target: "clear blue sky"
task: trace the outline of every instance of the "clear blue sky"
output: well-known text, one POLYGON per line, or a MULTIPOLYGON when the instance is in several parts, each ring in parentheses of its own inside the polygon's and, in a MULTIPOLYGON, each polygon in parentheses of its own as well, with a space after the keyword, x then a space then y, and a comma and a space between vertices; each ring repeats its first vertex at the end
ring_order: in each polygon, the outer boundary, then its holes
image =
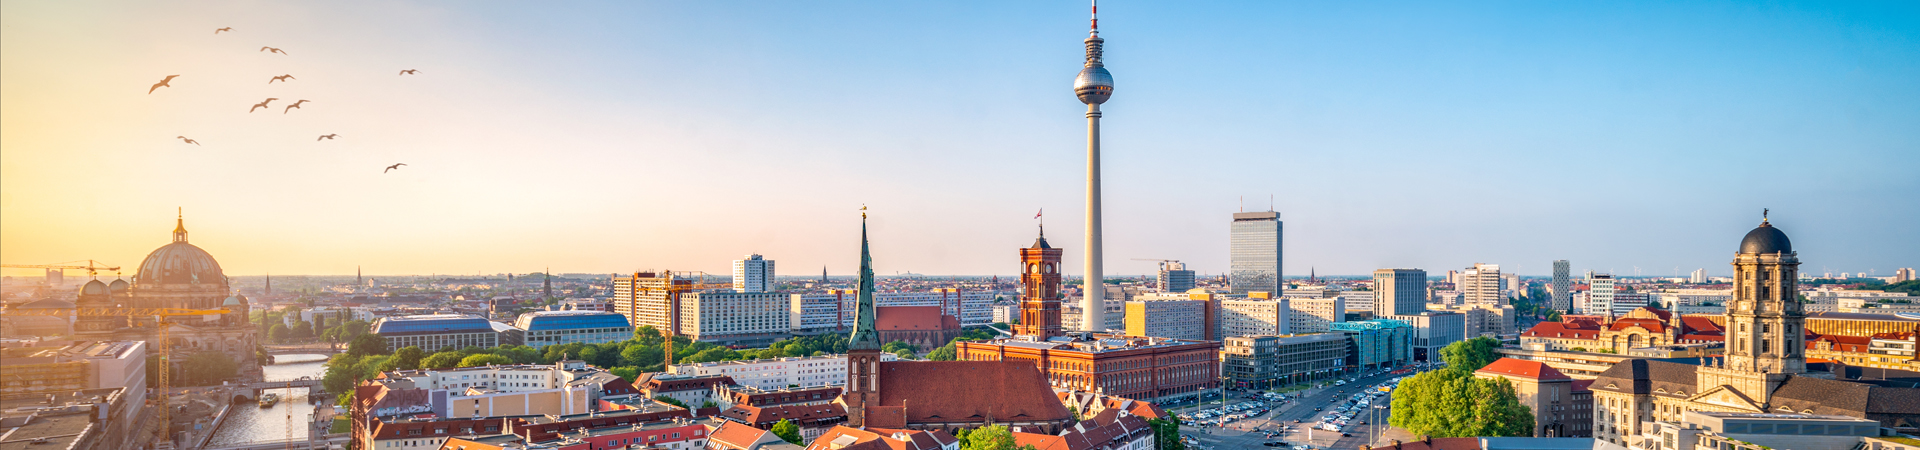
MULTIPOLYGON (((221 258, 229 273, 439 273, 524 271, 605 272, 653 268, 724 272, 729 260, 753 251, 779 261, 781 274, 853 271, 858 205, 871 205, 878 270, 942 274, 1009 274, 1033 233, 1035 209, 1047 208, 1050 237, 1080 270, 1084 109, 1069 92, 1087 26, 1084 2, 1012 2, 721 2, 558 4, 467 2, 188 3, 10 2, 0 8, 0 160, 4 260, 25 263, 92 258, 130 265, 166 240, 175 206, 185 206, 195 242, 221 258), (268 96, 314 100, 291 114, 245 115, 239 109, 268 96), (146 86, 171 73, 184 76, 150 96, 146 86), (177 134, 194 134, 205 146, 183 149, 177 134), (300 77, 294 84, 263 84, 282 72, 300 77), (284 48, 289 56, 255 52, 261 44, 284 48), (316 144, 309 137, 327 132, 344 138, 316 144)), ((1435 273, 1483 262, 1543 275, 1553 259, 1571 259, 1576 270, 1725 273, 1738 239, 1771 207, 1810 271, 1890 271, 1920 263, 1920 3, 1584 2, 1113 2, 1103 2, 1102 24, 1117 93, 1105 107, 1108 273, 1146 273, 1153 265, 1128 258, 1181 258, 1207 274, 1225 269, 1227 217, 1241 206, 1264 210, 1270 194, 1286 222, 1286 274, 1360 274, 1382 267, 1419 267, 1435 273)))

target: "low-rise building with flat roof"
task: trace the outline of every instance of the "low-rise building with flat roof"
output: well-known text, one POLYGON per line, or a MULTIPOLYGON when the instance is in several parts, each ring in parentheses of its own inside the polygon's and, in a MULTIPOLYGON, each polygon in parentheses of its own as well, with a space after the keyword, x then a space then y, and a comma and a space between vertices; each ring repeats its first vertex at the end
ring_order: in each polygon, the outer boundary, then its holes
POLYGON ((634 329, 625 316, 611 312, 583 310, 537 311, 520 314, 513 325, 524 331, 524 345, 539 348, 551 345, 574 343, 594 344, 625 341, 634 337, 634 329))
POLYGON ((469 347, 492 348, 500 345, 500 333, 494 329, 491 322, 481 317, 462 314, 429 314, 386 317, 377 320, 370 326, 370 332, 381 336, 385 339, 389 351, 410 346, 418 347, 430 353, 443 348, 459 349, 469 347))
POLYGON ((1223 354, 1222 373, 1234 386, 1245 389, 1264 389, 1337 376, 1345 371, 1348 345, 1347 335, 1339 333, 1319 333, 1303 335, 1231 337, 1226 339, 1223 354))

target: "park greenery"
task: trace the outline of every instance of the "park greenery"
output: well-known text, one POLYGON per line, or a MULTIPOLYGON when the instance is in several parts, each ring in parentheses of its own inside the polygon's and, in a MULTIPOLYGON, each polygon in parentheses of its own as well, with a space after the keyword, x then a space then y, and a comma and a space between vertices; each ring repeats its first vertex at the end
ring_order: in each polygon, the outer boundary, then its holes
POLYGON ((1447 363, 1447 368, 1417 374, 1402 381, 1393 397, 1390 425, 1406 429, 1416 435, 1436 437, 1478 437, 1531 436, 1534 425, 1533 414, 1530 408, 1519 403, 1512 383, 1503 378, 1482 379, 1474 376, 1474 372, 1497 359, 1493 349, 1499 347, 1499 342, 1483 336, 1452 344, 1442 349, 1441 355, 1447 363))
POLYGON ((774 424, 769 431, 783 440, 794 445, 804 445, 800 430, 798 426, 788 419, 783 418, 774 424))

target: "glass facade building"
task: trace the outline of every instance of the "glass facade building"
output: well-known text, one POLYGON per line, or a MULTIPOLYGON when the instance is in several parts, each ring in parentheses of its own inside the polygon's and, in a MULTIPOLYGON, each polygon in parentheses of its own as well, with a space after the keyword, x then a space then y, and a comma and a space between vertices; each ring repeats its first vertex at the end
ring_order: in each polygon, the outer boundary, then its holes
POLYGON ((624 316, 616 313, 597 311, 537 311, 521 314, 514 325, 524 331, 524 344, 536 348, 552 345, 578 342, 592 344, 624 341, 633 337, 634 328, 624 316))
POLYGON ((1344 334, 1348 337, 1348 351, 1345 365, 1351 370, 1366 370, 1390 368, 1410 365, 1413 361, 1413 346, 1414 328, 1404 321, 1385 319, 1347 322, 1331 324, 1332 331, 1344 334))
POLYGON ((1229 279, 1233 293, 1240 294, 1258 291, 1280 294, 1282 281, 1282 223, 1277 212, 1262 212, 1234 213, 1230 231, 1230 256, 1229 279))
POLYGON ((499 334, 487 319, 475 316, 459 314, 435 314, 386 317, 377 320, 370 326, 370 331, 385 338, 389 351, 410 346, 418 347, 430 353, 446 348, 458 349, 472 346, 491 348, 499 345, 499 334))

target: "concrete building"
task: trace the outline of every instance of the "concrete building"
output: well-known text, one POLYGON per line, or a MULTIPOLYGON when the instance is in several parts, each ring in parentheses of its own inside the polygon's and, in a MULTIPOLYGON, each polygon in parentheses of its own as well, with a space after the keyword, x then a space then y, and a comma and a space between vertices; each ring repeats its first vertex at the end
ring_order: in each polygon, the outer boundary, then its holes
POLYGON ((1230 229, 1230 263, 1228 275, 1232 293, 1239 294, 1258 292, 1281 293, 1282 289, 1283 222, 1276 211, 1244 212, 1233 214, 1230 229))
POLYGON ((1571 307, 1571 296, 1570 263, 1566 260, 1555 260, 1552 264, 1552 276, 1551 287, 1552 301, 1550 307, 1556 311, 1569 312, 1571 307))
POLYGON ((1776 448, 1802 450, 1890 450, 1915 448, 1890 440, 1874 439, 1880 435, 1879 424, 1874 421, 1835 415, 1688 411, 1675 420, 1667 420, 1654 423, 1635 439, 1631 448, 1638 450, 1756 450, 1776 448))
POLYGON ((1501 276, 1501 286, 1503 298, 1502 301, 1510 303, 1510 299, 1527 295, 1527 288, 1526 284, 1518 274, 1512 273, 1503 273, 1501 276))
POLYGON ((1323 333, 1329 331, 1332 324, 1345 321, 1346 313, 1345 299, 1338 297, 1332 298, 1298 298, 1290 299, 1289 321, 1291 331, 1296 334, 1315 333, 1323 333))
POLYGON ((745 255, 742 260, 733 260, 733 272, 732 279, 734 292, 747 293, 772 292, 776 290, 775 279, 775 261, 766 259, 758 254, 745 255))
MULTIPOLYGON (((45 449, 96 450, 118 450, 148 446, 154 433, 141 427, 149 422, 140 415, 145 405, 134 399, 135 394, 145 399, 145 392, 137 392, 129 387, 114 387, 39 394, 18 394, 8 391, 0 396, 0 449, 13 450, 45 449)), ((175 438, 162 445, 184 445, 183 440, 175 438)), ((196 425, 207 426, 205 421, 195 421, 196 425)), ((15 370, 10 365, 6 370, 15 370)))
POLYGON ((1486 379, 1506 379, 1512 384, 1519 403, 1530 408, 1534 415, 1533 437, 1584 437, 1592 435, 1592 409, 1590 381, 1574 379, 1541 362, 1507 358, 1501 358, 1474 372, 1474 377, 1486 379), (1583 390, 1585 395, 1575 395, 1583 390))
POLYGON ((146 364, 148 354, 146 341, 70 341, 64 344, 0 349, 0 391, 6 396, 44 396, 48 394, 68 394, 78 391, 125 388, 124 392, 114 394, 129 402, 123 411, 128 419, 137 418, 144 408, 147 396, 146 364))
POLYGON ((1512 306, 1477 303, 1464 304, 1435 310, 1457 313, 1463 315, 1463 337, 1468 338, 1484 336, 1497 338, 1519 333, 1515 328, 1515 312, 1512 306))
POLYGON ((997 339, 986 341, 962 341, 956 344, 959 359, 974 361, 1027 361, 1040 367, 1047 375, 1054 388, 1093 392, 1158 403, 1197 399, 1203 391, 1219 388, 1221 342, 1201 341, 1138 336, 1072 334, 1044 342, 1018 339, 997 339))
POLYGON ((1703 268, 1690 272, 1689 282, 1693 284, 1704 284, 1708 283, 1708 278, 1706 270, 1703 268))
POLYGON ((1126 334, 1132 336, 1153 337, 1188 340, 1216 340, 1213 325, 1214 310, 1212 302, 1207 300, 1148 300, 1126 302, 1126 334))
POLYGON ((460 314, 431 314, 384 317, 377 320, 370 326, 370 332, 380 335, 385 339, 389 351, 410 346, 418 347, 430 353, 445 348, 459 349, 473 346, 488 348, 499 346, 499 334, 487 319, 475 316, 460 314))
POLYGON ((1464 339, 1465 317, 1460 313, 1428 311, 1413 315, 1393 315, 1386 318, 1407 323, 1414 328, 1413 348, 1414 360, 1419 361, 1432 362, 1441 361, 1439 350, 1446 346, 1464 339))
POLYGON ((1337 376, 1344 373, 1348 344, 1346 336, 1338 332, 1300 335, 1228 337, 1222 352, 1222 373, 1234 387, 1245 389, 1266 389, 1337 376))
MULTIPOLYGON (((984 326, 993 323, 1009 323, 1004 320, 996 320, 992 309, 1002 293, 993 291, 964 291, 956 289, 942 288, 924 292, 878 292, 874 294, 878 307, 907 306, 943 306, 945 314, 958 316, 962 327, 984 326)), ((788 311, 792 321, 792 334, 808 335, 843 332, 853 325, 856 292, 851 290, 830 290, 823 293, 803 294, 791 294, 788 311)))
POLYGON ((619 342, 634 338, 634 327, 629 324, 626 317, 615 313, 598 311, 571 310, 567 311, 537 311, 524 313, 517 318, 514 325, 523 331, 523 345, 539 348, 555 344, 578 343, 596 344, 600 343, 619 342))
MULTIPOLYGON (((1105 322, 1102 329, 1112 331, 1124 330, 1126 321, 1125 312, 1127 299, 1116 298, 1110 291, 1103 301, 1106 307, 1101 317, 1105 322)), ((1062 317, 1063 329, 1070 330, 1081 330, 1086 328, 1082 321, 1084 301, 1070 301, 1063 304, 1062 317)))
POLYGON ((1581 312, 1585 314, 1603 315, 1610 314, 1616 310, 1614 298, 1616 293, 1613 276, 1609 274, 1590 274, 1587 307, 1581 312))
POLYGON ((1236 337, 1292 334, 1291 299, 1262 299, 1258 298, 1242 299, 1234 299, 1230 298, 1219 301, 1220 338, 1236 337))
POLYGON ((1373 298, 1373 312, 1375 317, 1383 317, 1409 315, 1416 315, 1425 311, 1428 298, 1426 271, 1419 269, 1379 269, 1374 271, 1373 298))
POLYGON ((792 335, 791 294, 771 292, 694 292, 682 294, 680 316, 681 334, 699 341, 728 344, 763 345, 792 335))
POLYGON ((1332 332, 1346 335, 1348 341, 1347 359, 1345 365, 1349 370, 1373 370, 1407 366, 1413 363, 1413 340, 1415 331, 1412 326, 1402 321, 1387 319, 1373 319, 1362 321, 1353 321, 1332 324, 1332 332))
POLYGON ((1499 266, 1495 264, 1485 264, 1477 263, 1459 274, 1456 281, 1456 288, 1464 294, 1464 304, 1486 304, 1503 305, 1506 301, 1501 292, 1502 279, 1499 266))
POLYGON ((1893 282, 1896 283, 1915 280, 1916 276, 1914 268, 1898 268, 1893 278, 1893 282))

